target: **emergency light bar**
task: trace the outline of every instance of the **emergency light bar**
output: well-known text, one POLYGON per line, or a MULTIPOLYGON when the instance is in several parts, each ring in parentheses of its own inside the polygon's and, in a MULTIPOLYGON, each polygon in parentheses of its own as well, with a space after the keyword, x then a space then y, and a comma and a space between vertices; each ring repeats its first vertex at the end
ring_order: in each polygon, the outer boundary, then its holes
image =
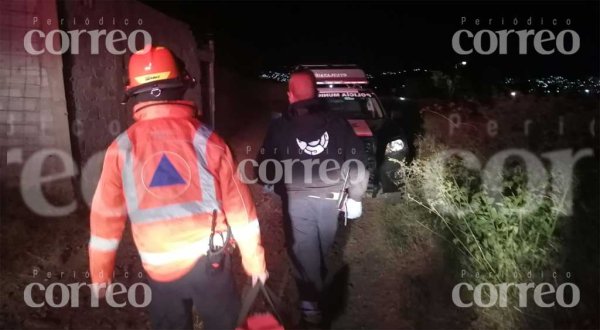
POLYGON ((317 85, 363 85, 368 84, 367 76, 363 70, 354 65, 302 65, 301 67, 311 70, 315 76, 317 85))
POLYGON ((321 85, 352 84, 368 84, 368 81, 366 75, 363 70, 359 69, 311 69, 315 76, 317 85, 321 85))

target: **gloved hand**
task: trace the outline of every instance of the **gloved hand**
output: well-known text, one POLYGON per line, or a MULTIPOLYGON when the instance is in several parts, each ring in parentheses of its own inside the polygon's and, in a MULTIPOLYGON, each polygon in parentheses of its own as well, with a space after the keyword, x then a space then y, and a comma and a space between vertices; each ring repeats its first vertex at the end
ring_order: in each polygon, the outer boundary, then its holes
POLYGON ((362 214, 362 202, 353 200, 352 198, 348 198, 346 201, 345 209, 346 217, 349 219, 355 219, 359 218, 362 214))
POLYGON ((269 275, 268 271, 265 271, 264 273, 251 276, 252 280, 252 286, 255 286, 259 280, 262 284, 265 284, 266 280, 268 279, 269 275))

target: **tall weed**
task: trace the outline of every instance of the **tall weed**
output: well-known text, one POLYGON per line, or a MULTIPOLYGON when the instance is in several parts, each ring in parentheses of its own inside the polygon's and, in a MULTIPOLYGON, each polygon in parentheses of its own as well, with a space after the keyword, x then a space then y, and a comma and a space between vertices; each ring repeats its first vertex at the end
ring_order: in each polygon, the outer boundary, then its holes
MULTIPOLYGON (((470 274, 478 274, 477 282, 504 283, 531 282, 525 278, 528 271, 537 272, 555 266, 560 251, 560 243, 557 232, 560 217, 565 211, 564 203, 566 188, 560 191, 551 191, 547 182, 540 186, 528 186, 528 182, 536 182, 525 173, 520 163, 508 164, 501 175, 502 186, 496 187, 487 187, 482 183, 480 171, 469 170, 458 159, 439 157, 447 148, 430 138, 421 138, 418 142, 420 155, 409 164, 403 163, 400 175, 403 179, 404 194, 406 201, 426 211, 426 215, 418 212, 413 220, 453 246, 461 267, 470 274), (535 203, 535 208, 523 211, 528 202, 535 203)), ((479 318, 477 322, 480 326, 499 328, 511 328, 519 326, 525 311, 518 307, 518 291, 509 289, 506 308, 478 308, 479 318)))

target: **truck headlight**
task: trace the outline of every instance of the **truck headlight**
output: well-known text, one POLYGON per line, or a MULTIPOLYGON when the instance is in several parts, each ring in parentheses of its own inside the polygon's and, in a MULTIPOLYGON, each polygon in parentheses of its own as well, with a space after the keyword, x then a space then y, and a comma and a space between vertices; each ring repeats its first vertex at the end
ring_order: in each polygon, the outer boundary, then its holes
POLYGON ((404 150, 405 146, 405 144, 403 140, 399 139, 391 141, 387 144, 385 154, 388 155, 404 150))

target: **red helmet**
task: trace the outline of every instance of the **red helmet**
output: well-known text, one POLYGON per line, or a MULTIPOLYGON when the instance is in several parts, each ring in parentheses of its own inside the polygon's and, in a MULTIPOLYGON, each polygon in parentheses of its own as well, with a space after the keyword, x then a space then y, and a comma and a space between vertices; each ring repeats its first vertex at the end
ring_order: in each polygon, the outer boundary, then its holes
POLYGON ((161 93, 162 89, 185 88, 191 88, 195 83, 195 79, 190 76, 184 68, 180 67, 174 56, 169 49, 159 46, 146 45, 144 49, 136 52, 129 58, 128 73, 129 84, 125 87, 127 96, 131 96, 149 92, 152 93, 161 93))

